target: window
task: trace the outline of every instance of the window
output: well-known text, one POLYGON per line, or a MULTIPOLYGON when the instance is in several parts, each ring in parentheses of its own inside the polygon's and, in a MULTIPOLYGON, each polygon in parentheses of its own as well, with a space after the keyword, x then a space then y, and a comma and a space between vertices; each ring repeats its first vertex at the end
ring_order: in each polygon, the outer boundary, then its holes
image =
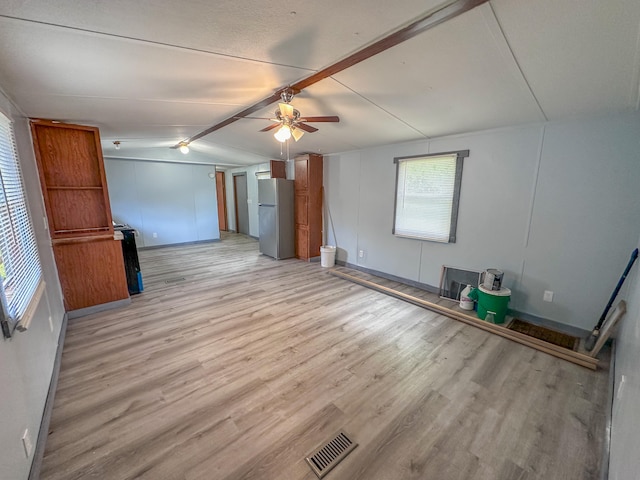
POLYGON ((11 121, 0 112, 0 287, 2 329, 5 337, 10 336, 9 323, 15 325, 19 322, 28 322, 37 301, 44 287, 41 281, 42 273, 33 228, 28 213, 22 179, 11 121))
POLYGON ((398 236, 447 243, 456 243, 456 229, 463 161, 470 154, 466 151, 450 152, 437 154, 395 158, 396 168, 396 195, 393 233, 398 236))

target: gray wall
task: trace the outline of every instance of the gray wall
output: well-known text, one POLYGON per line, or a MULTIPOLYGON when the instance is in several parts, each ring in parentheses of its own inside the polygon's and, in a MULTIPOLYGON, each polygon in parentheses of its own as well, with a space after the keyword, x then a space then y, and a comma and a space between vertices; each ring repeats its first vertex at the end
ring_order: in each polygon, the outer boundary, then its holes
POLYGON ((612 417, 609 475, 609 480, 626 480, 638 478, 638 446, 640 442, 640 410, 638 406, 640 399, 640 376, 638 372, 640 360, 640 267, 637 263, 628 278, 623 292, 627 298, 627 312, 621 323, 616 339, 616 348, 614 398, 612 417))
POLYGON ((505 270, 504 284, 513 290, 511 308, 539 317, 589 330, 598 318, 640 234, 640 160, 640 114, 510 128, 387 146, 325 157, 325 191, 335 234, 329 226, 329 242, 338 245, 338 259, 433 286, 438 286, 442 264, 480 270, 493 267, 505 270), (469 149, 471 154, 464 164, 456 244, 440 244, 396 237, 392 235, 395 176, 393 157, 469 149), (553 303, 542 302, 544 289, 554 291, 553 303), (364 250, 364 258, 358 258, 357 250, 364 250))
POLYGON ((208 174, 215 171, 215 165, 209 165, 116 159, 106 158, 105 163, 112 213, 114 221, 128 224, 139 232, 136 242, 139 247, 143 247, 219 239, 218 215, 217 211, 215 178, 211 179, 208 174))
POLYGON ((53 369, 58 340, 64 316, 62 296, 48 233, 46 229, 44 208, 27 120, 15 110, 0 89, 0 110, 15 121, 16 138, 21 165, 25 181, 30 212, 34 225, 38 247, 46 284, 46 293, 41 300, 28 331, 21 333, 17 331, 12 339, 0 341, 0 479, 27 479, 33 455, 27 459, 22 446, 22 435, 27 428, 33 444, 35 445, 53 369))

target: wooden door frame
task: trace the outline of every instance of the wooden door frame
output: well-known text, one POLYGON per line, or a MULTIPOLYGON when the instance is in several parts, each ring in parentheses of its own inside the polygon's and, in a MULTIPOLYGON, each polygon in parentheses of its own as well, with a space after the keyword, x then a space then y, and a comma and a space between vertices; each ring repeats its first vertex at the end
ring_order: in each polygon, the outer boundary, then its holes
MULTIPOLYGON (((224 219, 224 223, 225 229, 221 231, 229 231, 228 214, 227 207, 226 184, 226 176, 224 171, 215 171, 216 179, 215 177, 216 183, 216 191, 217 189, 218 180, 218 175, 220 175, 222 180, 221 179, 222 192, 216 192, 218 200, 220 194, 222 197, 222 207, 224 219)), ((219 228, 220 226, 220 217, 219 220, 219 228)))

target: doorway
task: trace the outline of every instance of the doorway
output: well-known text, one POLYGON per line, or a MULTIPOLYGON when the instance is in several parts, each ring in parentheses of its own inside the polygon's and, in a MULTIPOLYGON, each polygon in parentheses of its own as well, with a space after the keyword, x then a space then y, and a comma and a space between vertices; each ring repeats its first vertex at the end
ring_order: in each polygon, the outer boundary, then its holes
POLYGON ((242 234, 249 235, 249 224, 248 201, 247 182, 246 173, 239 173, 237 174, 233 174, 234 194, 236 219, 236 232, 242 234))
POLYGON ((226 196, 225 173, 222 171, 216 171, 216 185, 217 205, 219 225, 219 231, 228 231, 227 213, 226 200, 226 196))

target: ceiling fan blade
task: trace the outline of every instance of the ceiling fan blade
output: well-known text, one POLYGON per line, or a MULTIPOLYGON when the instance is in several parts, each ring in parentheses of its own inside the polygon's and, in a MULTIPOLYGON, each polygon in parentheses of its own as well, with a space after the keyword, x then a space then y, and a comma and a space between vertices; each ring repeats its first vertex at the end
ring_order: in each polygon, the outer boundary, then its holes
POLYGON ((340 120, 338 116, 315 116, 311 117, 306 117, 300 118, 300 121, 309 122, 339 122, 340 120))
POLYGON ((311 133, 318 131, 318 129, 312 126, 304 124, 305 123, 296 123, 295 125, 296 127, 305 131, 311 133))
POLYGON ((294 113, 294 109, 293 106, 287 103, 279 103, 279 108, 282 116, 292 118, 294 113))
POLYGON ((277 119, 265 117, 257 117, 249 116, 245 116, 243 117, 234 117, 232 118, 239 119, 258 119, 263 120, 278 121, 277 119))
POLYGON ((292 135, 294 139, 296 142, 303 136, 305 132, 302 130, 298 128, 293 128, 292 131, 292 135))
POLYGON ((260 130, 260 132, 264 132, 269 131, 276 128, 280 127, 281 124, 279 123, 275 123, 273 124, 268 126, 260 130))

